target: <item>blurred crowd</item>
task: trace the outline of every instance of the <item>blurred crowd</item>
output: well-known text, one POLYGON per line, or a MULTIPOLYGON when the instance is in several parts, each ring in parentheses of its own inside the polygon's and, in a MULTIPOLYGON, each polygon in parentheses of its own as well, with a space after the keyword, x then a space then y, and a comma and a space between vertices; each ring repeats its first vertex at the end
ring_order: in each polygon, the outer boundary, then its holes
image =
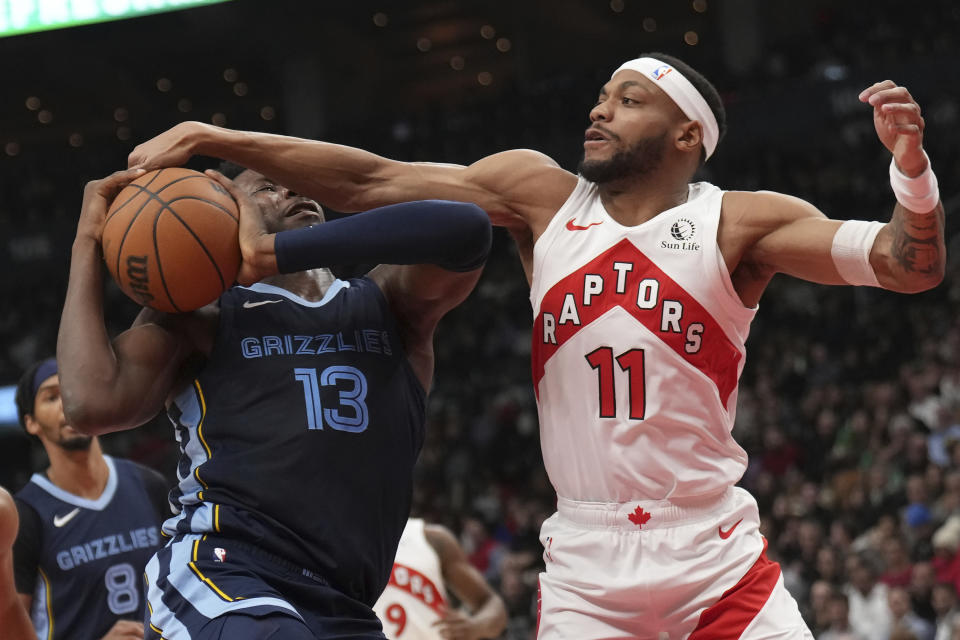
MULTIPOLYGON (((953 250, 945 282, 933 291, 908 297, 877 290, 821 287, 778 276, 769 287, 751 331, 734 435, 751 457, 741 485, 757 498, 771 557, 781 563, 786 583, 818 640, 960 640, 960 269, 957 222, 947 223, 953 250)), ((536 622, 537 573, 543 568, 538 532, 541 522, 554 511, 555 499, 540 458, 538 424, 529 371, 531 311, 521 267, 507 235, 498 231, 492 257, 473 296, 444 320, 437 335, 437 380, 429 402, 428 437, 417 468, 414 513, 457 531, 472 561, 503 596, 511 617, 505 639, 529 639, 536 622)), ((875 139, 869 110, 855 103, 859 87, 841 80, 852 69, 867 68, 877 81, 884 64, 901 64, 907 52, 921 61, 951 52, 943 37, 960 19, 948 3, 936 3, 953 20, 932 25, 922 40, 901 39, 881 15, 856 48, 843 36, 856 20, 839 9, 814 38, 823 48, 801 52, 790 42, 772 51, 760 85, 705 67, 731 105, 731 131, 702 177, 727 189, 772 189, 808 199, 833 218, 888 219, 893 203, 885 171, 890 158, 875 139), (784 104, 765 102, 765 91, 785 93, 800 77, 820 92, 803 100, 831 100, 821 120, 802 121, 784 104), (767 142, 743 115, 750 107, 784 111, 768 115, 794 144, 767 142)), ((122 151, 86 149, 64 164, 58 157, 24 156, 7 172, 0 193, 10 238, 28 239, 31 253, 6 258, 24 271, 2 279, 2 295, 31 302, 6 306, 0 317, 0 384, 13 384, 24 366, 54 350, 72 233, 83 181, 124 163, 122 151)), ((503 91, 494 102, 437 106, 354 129, 343 127, 333 138, 398 159, 467 162, 501 149, 528 146, 548 152, 571 171, 576 165, 587 111, 603 78, 601 74, 551 77, 503 91)), ((952 188, 960 171, 957 85, 921 84, 917 89, 927 121, 926 147, 934 161, 948 213, 959 216, 952 188)), ((175 453, 170 429, 160 417, 139 431, 106 438, 107 450, 146 462, 173 478, 175 453)), ((131 320, 136 308, 110 285, 108 318, 117 332, 131 320)), ((4 476, 14 491, 26 479, 24 473, 4 476)))

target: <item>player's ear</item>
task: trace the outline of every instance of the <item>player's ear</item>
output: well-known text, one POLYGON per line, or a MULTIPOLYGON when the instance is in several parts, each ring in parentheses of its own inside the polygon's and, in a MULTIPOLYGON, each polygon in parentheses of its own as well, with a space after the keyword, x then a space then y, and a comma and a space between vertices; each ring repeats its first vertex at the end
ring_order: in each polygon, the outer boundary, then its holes
POLYGON ((36 436, 39 436, 40 430, 40 425, 31 414, 26 414, 24 417, 24 422, 25 428, 28 434, 36 436))
POLYGON ((681 124, 676 141, 676 146, 678 150, 686 152, 689 151, 695 151, 701 145, 703 132, 702 127, 698 121, 690 120, 681 124))

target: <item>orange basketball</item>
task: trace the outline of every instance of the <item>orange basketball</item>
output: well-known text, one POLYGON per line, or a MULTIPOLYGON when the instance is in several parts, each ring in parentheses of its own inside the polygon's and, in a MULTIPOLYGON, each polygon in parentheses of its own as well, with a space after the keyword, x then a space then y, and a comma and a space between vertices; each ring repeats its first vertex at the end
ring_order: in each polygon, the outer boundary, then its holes
POLYGON ((182 312, 194 310, 211 302, 233 284, 241 262, 238 234, 238 205, 222 186, 202 173, 182 168, 166 168, 148 172, 132 182, 120 192, 111 205, 104 223, 102 241, 104 259, 110 272, 124 293, 140 304, 164 312, 182 312))

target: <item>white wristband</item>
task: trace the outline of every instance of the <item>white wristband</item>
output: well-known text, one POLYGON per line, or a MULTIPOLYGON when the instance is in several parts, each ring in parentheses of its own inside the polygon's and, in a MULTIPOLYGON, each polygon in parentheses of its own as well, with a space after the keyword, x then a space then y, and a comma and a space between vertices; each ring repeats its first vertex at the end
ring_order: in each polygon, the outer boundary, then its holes
POLYGON ((853 285, 880 286, 869 259, 870 253, 877 235, 884 223, 853 220, 849 220, 841 224, 834 236, 831 251, 834 264, 841 278, 846 282, 853 285))
POLYGON ((932 212, 936 207, 940 199, 937 179, 932 170, 932 166, 924 151, 929 166, 918 177, 908 178, 897 168, 895 160, 892 159, 889 172, 891 185, 897 200, 901 205, 912 212, 924 214, 932 212))

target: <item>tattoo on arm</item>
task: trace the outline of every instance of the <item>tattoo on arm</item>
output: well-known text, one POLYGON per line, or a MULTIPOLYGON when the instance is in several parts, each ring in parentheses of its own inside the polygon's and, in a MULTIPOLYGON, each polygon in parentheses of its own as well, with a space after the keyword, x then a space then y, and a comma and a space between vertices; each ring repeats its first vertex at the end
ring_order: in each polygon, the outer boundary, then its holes
POLYGON ((891 224, 894 232, 893 243, 893 256, 902 270, 907 274, 934 275, 941 271, 945 257, 943 233, 944 233, 944 211, 940 204, 934 213, 921 215, 911 212, 898 204, 895 209, 891 224))

